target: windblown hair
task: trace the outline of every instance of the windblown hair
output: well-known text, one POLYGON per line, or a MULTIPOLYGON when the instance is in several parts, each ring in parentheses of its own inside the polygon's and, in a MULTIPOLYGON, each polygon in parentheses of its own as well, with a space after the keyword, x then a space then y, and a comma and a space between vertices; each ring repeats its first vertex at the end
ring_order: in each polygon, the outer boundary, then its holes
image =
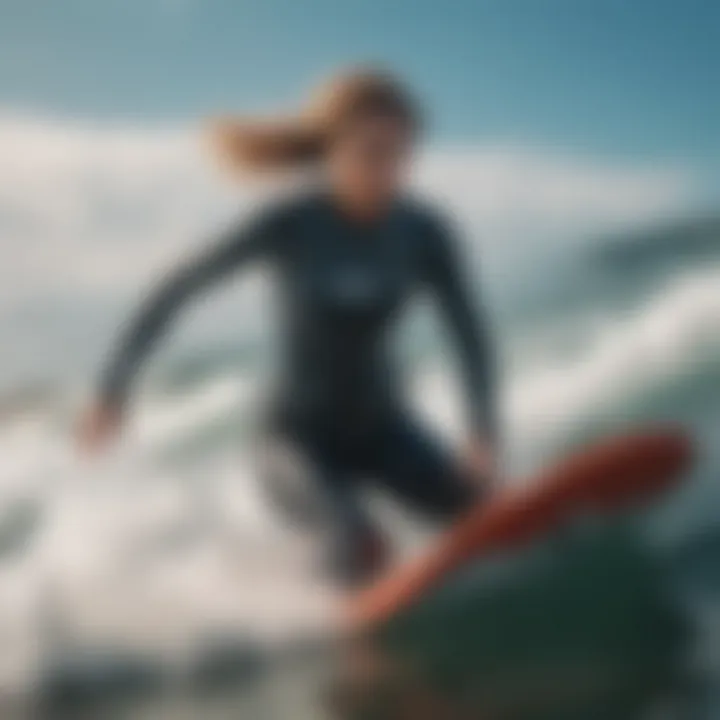
POLYGON ((396 118, 406 124, 412 133, 417 133, 421 127, 420 111, 413 98, 403 84, 389 74, 370 70, 362 70, 342 74, 323 85, 314 93, 305 109, 294 118, 283 120, 219 120, 214 123, 212 135, 213 143, 223 159, 234 167, 252 171, 293 169, 313 165, 322 159, 329 142, 350 125, 365 117, 384 116, 396 118))

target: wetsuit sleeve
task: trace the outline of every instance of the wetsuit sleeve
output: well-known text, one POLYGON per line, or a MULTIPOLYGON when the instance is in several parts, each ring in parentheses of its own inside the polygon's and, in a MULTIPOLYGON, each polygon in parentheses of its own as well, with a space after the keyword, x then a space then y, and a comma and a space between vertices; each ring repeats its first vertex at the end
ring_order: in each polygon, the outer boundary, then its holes
POLYGON ((494 350, 487 316, 476 295, 471 289, 465 275, 465 265, 459 256, 454 234, 446 224, 434 218, 426 224, 426 235, 428 246, 426 276, 446 322, 450 329, 459 353, 465 389, 469 423, 473 431, 495 440, 497 436, 496 369, 494 350))
POLYGON ((151 294, 121 337, 119 344, 113 353, 101 378, 100 395, 104 402, 122 405, 127 396, 130 384, 156 343, 168 328, 177 311, 192 297, 205 290, 249 262, 269 256, 276 248, 281 230, 276 219, 268 217, 257 218, 247 225, 230 229, 212 248, 187 262, 172 274, 151 294))

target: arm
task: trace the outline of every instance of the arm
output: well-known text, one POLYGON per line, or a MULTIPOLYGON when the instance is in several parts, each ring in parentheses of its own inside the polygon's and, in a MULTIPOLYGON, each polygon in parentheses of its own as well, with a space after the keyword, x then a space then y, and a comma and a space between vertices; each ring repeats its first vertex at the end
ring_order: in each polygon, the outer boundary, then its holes
POLYGON ((431 221, 427 230, 428 251, 427 258, 428 265, 426 275, 444 318, 450 329, 458 350, 467 398, 468 421, 474 438, 482 438, 494 445, 497 433, 496 385, 495 358, 488 323, 483 310, 475 305, 465 275, 463 266, 457 252, 452 234, 442 223, 431 221))
POLYGON ((248 262, 267 255, 276 241, 276 232, 267 219, 257 220, 246 227, 229 231, 214 247, 185 264, 161 284, 145 303, 122 337, 101 378, 100 399, 104 406, 119 409, 124 405, 132 381, 155 345, 167 329, 178 310, 194 296, 216 283, 248 262))

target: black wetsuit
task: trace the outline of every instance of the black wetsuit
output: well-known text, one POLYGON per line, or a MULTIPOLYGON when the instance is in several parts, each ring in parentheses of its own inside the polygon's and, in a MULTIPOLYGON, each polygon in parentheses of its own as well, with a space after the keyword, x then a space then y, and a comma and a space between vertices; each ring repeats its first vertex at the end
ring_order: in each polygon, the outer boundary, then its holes
MULTIPOLYGON (((102 392, 106 401, 121 404, 140 365, 178 307, 192 295, 251 263, 263 262, 274 272, 284 325, 282 329, 281 370, 268 421, 274 436, 289 444, 312 478, 313 492, 320 498, 331 532, 333 552, 343 558, 338 564, 347 570, 354 542, 372 527, 355 495, 359 479, 371 478, 427 516, 444 518, 459 512, 474 499, 472 488, 455 469, 455 462, 431 436, 422 430, 407 412, 400 383, 396 380, 389 347, 390 336, 407 303, 422 290, 434 294, 456 339, 465 381, 465 395, 471 429, 484 438, 495 437, 493 364, 484 322, 477 316, 463 278, 464 271, 448 229, 432 212, 411 201, 398 201, 381 221, 365 226, 343 217, 323 192, 283 202, 230 232, 219 244, 178 271, 151 297, 123 340, 104 377, 102 392)), ((279 499, 285 500, 294 483, 273 478, 269 485, 279 499)))

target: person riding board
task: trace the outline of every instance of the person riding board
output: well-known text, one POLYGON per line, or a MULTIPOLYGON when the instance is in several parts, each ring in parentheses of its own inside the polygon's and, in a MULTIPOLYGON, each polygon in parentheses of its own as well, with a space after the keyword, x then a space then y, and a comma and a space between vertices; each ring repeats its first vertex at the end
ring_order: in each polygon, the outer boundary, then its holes
POLYGON ((189 299, 237 271, 262 262, 272 271, 279 295, 282 320, 281 369, 264 423, 271 446, 289 448, 307 476, 316 512, 306 513, 286 494, 289 486, 271 452, 264 466, 266 485, 277 504, 321 535, 333 579, 345 587, 354 587, 375 575, 389 558, 383 538, 358 495, 368 477, 413 510, 434 521, 448 522, 481 498, 495 472, 497 430, 494 361, 488 325, 470 290, 453 233, 434 210, 403 192, 410 160, 422 130, 422 117, 415 99, 399 81, 386 73, 363 70, 341 76, 323 88, 300 119, 287 123, 227 122, 216 128, 215 139, 228 160, 242 167, 257 170, 315 167, 320 171, 321 183, 258 211, 168 278, 144 305, 122 338, 103 373, 97 398, 81 420, 80 440, 87 451, 100 451, 121 430, 133 379, 174 315, 189 299), (455 339, 463 373, 470 441, 467 457, 461 463, 412 415, 390 358, 389 340, 404 307, 423 291, 433 294, 455 339))

